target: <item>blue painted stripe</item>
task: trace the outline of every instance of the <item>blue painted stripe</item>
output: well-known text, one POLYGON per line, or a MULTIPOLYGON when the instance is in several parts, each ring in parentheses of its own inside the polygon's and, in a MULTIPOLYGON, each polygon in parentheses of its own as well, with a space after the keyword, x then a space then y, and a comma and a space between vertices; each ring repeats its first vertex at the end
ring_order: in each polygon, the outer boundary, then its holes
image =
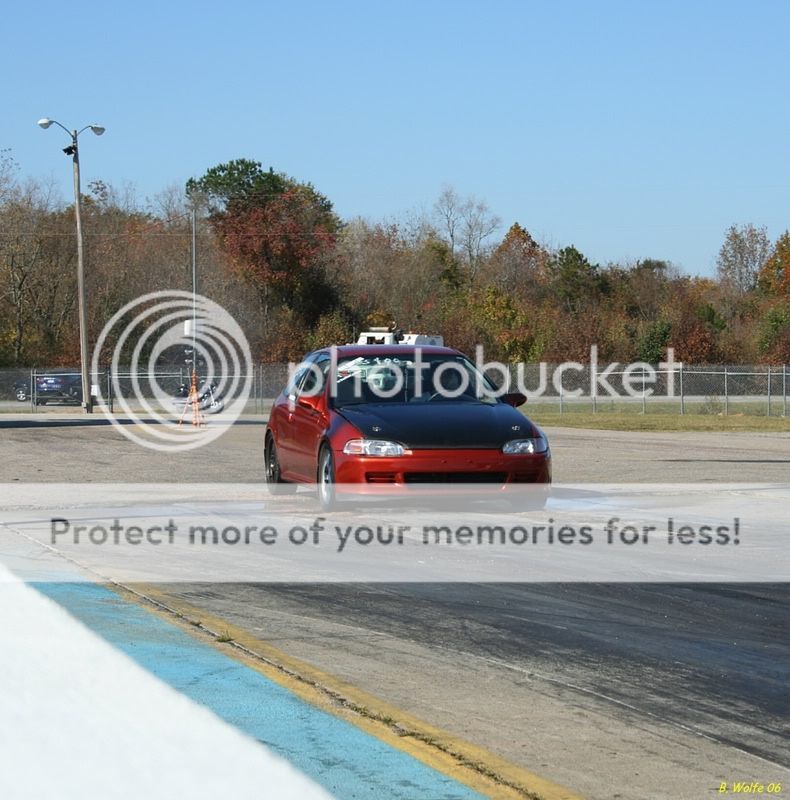
POLYGON ((310 705, 270 679, 191 636, 169 622, 101 586, 84 583, 34 583, 36 589, 62 606, 81 622, 160 679, 272 749, 339 798, 391 798, 395 800, 471 800, 482 795, 340 719, 310 705))

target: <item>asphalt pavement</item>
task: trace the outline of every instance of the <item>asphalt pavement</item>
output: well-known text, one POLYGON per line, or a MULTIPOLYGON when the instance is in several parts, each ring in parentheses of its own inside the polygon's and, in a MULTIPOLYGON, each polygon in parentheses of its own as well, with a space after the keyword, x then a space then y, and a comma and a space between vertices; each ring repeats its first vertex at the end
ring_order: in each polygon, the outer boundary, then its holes
MULTIPOLYGON (((790 783, 790 589, 767 575, 760 585, 689 585, 481 584, 341 585, 181 584, 168 587, 168 592, 412 713, 587 796, 603 798, 696 798, 716 794, 721 784, 737 780, 790 783)), ((260 419, 243 419, 208 449, 175 455, 142 450, 98 419, 36 415, 35 421, 0 417, 1 481, 261 481, 263 425, 260 419)), ((790 482, 790 434, 629 433, 549 428, 556 481, 693 481, 790 482)))

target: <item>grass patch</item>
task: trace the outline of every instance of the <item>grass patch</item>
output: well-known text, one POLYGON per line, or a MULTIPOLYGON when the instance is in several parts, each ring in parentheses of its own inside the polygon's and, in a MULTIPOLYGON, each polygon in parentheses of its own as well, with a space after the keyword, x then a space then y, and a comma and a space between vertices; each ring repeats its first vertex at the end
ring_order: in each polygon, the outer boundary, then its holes
POLYGON ((585 428, 598 430, 692 432, 696 431, 747 432, 790 432, 790 418, 760 416, 734 413, 728 415, 697 413, 692 409, 685 414, 659 412, 642 414, 633 410, 623 411, 602 410, 596 413, 589 411, 571 410, 561 414, 557 410, 541 408, 538 404, 531 406, 527 405, 521 408, 533 421, 542 426, 585 428))

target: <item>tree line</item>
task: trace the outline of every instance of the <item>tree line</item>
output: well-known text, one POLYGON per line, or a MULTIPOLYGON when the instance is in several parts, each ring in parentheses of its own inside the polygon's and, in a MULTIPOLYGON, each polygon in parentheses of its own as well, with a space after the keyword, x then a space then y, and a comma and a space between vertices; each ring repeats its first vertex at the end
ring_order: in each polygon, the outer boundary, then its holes
MULTIPOLYGON (((469 352, 482 343, 488 358, 517 361, 586 361, 592 344, 598 346, 600 360, 659 362, 671 346, 677 359, 690 363, 790 363, 790 232, 771 242, 765 229, 751 224, 735 225, 725 232, 714 279, 684 275, 669 262, 648 257, 631 263, 595 264, 573 245, 552 249, 535 240, 526 227, 515 221, 506 231, 484 201, 444 188, 431 210, 396 221, 341 220, 329 199, 311 185, 250 160, 240 159, 213 167, 181 187, 171 187, 141 203, 130 186, 119 189, 98 181, 90 184, 82 202, 90 331, 92 341, 115 311, 142 294, 158 290, 191 289, 192 221, 195 217, 199 291, 225 306, 240 323, 259 362, 289 362, 318 346, 352 341, 360 329, 379 324, 444 335, 446 343, 469 352)), ((74 208, 59 201, 51 186, 20 177, 9 152, 0 153, 0 366, 73 365, 79 362, 74 208)))

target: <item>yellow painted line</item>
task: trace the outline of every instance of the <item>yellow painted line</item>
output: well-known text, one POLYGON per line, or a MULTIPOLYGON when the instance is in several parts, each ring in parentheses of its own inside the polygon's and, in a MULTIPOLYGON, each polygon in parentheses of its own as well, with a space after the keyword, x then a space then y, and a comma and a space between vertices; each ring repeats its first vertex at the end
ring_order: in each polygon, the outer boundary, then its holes
POLYGON ((490 798, 542 800, 583 800, 580 796, 485 749, 429 724, 363 690, 290 655, 221 618, 172 596, 154 585, 140 584, 121 586, 116 584, 109 586, 127 599, 143 604, 198 637, 286 688, 310 704, 347 721, 388 744, 411 755, 429 766, 490 798))

